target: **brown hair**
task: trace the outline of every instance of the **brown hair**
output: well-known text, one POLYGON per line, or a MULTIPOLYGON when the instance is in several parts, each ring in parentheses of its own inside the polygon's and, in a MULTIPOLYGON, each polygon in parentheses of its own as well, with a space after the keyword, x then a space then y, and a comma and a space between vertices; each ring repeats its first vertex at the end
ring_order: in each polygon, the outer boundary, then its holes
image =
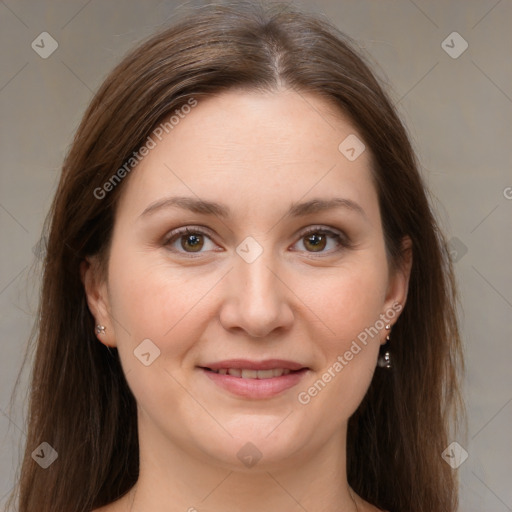
POLYGON ((449 443, 451 421, 463 409, 458 387, 463 363, 456 311, 457 300, 453 272, 446 244, 433 215, 408 136, 392 104, 361 56, 352 49, 352 41, 319 15, 306 14, 283 4, 264 5, 238 1, 235 6, 206 5, 153 36, 129 54, 109 75, 88 107, 63 165, 61 180, 46 223, 48 239, 38 317, 38 330, 30 394, 26 447, 17 489, 19 512, 86 512, 116 500, 132 487, 138 478, 138 438, 135 400, 124 378, 117 351, 108 349, 94 336, 94 320, 88 308, 78 266, 87 255, 102 254, 107 259, 115 209, 127 177, 99 200, 94 193, 138 150, 158 123, 192 98, 210 96, 233 87, 267 91, 283 85, 297 91, 318 94, 350 118, 371 152, 387 249, 393 265, 401 265, 401 240, 408 234, 414 253, 407 303, 393 330, 391 345, 393 369, 377 368, 366 397, 349 422, 347 454, 348 482, 367 501, 392 512, 448 512, 457 510, 457 475, 440 455, 449 443), (58 461, 43 471, 32 459, 31 452, 44 440, 58 451, 58 461))

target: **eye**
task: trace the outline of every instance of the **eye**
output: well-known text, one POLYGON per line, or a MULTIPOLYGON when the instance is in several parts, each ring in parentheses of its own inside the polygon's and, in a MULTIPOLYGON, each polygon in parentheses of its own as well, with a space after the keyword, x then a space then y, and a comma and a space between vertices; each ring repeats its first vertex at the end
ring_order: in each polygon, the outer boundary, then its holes
POLYGON ((300 239, 297 244, 302 243, 305 248, 306 252, 321 253, 331 253, 349 246, 349 242, 344 234, 329 229, 318 227, 312 227, 302 234, 300 239), (324 249, 329 245, 329 241, 331 241, 331 246, 333 246, 333 250, 324 251, 324 249))
MULTIPOLYGON (((208 232, 199 227, 191 226, 177 229, 169 233, 164 245, 174 252, 190 255, 191 258, 194 253, 203 253, 209 250, 214 250, 215 245, 208 232), (208 250, 208 243, 213 244, 208 250)), ((350 242, 344 234, 333 230, 316 226, 314 226, 301 234, 301 237, 295 245, 302 243, 306 252, 328 254, 333 253, 350 246, 350 242), (325 250, 331 243, 331 250, 325 250)))
POLYGON ((166 246, 170 247, 172 251, 177 252, 194 253, 205 252, 201 250, 205 247, 205 243, 208 241, 213 244, 212 240, 205 230, 195 227, 187 227, 174 230, 170 233, 165 242, 166 246), (181 249, 176 249, 176 244, 178 244, 181 249))

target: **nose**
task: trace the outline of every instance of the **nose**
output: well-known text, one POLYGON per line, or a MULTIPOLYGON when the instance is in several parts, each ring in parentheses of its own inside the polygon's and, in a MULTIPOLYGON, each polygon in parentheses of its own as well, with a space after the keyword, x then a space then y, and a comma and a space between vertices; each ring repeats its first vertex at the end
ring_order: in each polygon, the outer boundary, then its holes
POLYGON ((294 317, 291 301, 293 294, 285 283, 284 276, 280 276, 278 267, 272 260, 270 251, 265 251, 255 261, 248 263, 237 256, 233 270, 228 274, 227 293, 220 312, 220 322, 226 330, 235 331, 244 331, 248 336, 256 338, 268 337, 275 331, 285 331, 291 327, 294 317))

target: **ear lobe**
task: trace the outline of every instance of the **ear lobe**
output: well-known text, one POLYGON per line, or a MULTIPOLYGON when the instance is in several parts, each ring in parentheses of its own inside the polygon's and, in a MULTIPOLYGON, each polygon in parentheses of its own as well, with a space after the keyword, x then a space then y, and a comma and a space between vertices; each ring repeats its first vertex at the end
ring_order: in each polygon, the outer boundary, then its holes
POLYGON ((96 257, 87 258, 80 263, 80 272, 81 280, 83 284, 89 309, 95 320, 96 325, 101 325, 105 327, 105 333, 99 333, 95 330, 96 335, 99 340, 106 345, 112 347, 116 346, 113 326, 109 312, 110 310, 106 283, 102 277, 99 263, 96 257))

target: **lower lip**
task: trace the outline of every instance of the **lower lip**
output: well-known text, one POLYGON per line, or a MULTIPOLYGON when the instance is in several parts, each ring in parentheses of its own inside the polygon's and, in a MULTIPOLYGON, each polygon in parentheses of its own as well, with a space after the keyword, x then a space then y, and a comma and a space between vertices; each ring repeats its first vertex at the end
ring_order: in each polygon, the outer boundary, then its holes
POLYGON ((247 379, 226 374, 226 375, 221 374, 201 368, 208 378, 220 387, 238 396, 254 399, 261 399, 273 397, 298 384, 307 371, 307 368, 278 377, 263 379, 247 379))

